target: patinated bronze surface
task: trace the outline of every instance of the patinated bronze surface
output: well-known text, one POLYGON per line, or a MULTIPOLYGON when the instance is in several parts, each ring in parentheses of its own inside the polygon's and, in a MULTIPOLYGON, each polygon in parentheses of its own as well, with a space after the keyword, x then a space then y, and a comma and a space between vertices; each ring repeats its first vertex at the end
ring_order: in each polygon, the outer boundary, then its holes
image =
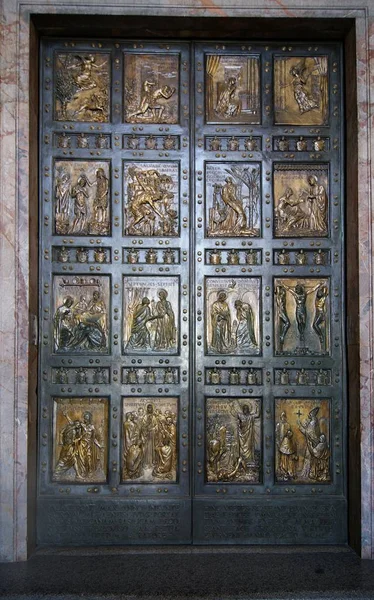
POLYGON ((52 531, 57 543, 84 545, 158 543, 287 543, 297 530, 298 543, 342 543, 346 541, 345 455, 346 393, 344 278, 344 202, 342 106, 341 91, 342 62, 340 45, 218 42, 181 43, 162 40, 47 40, 42 41, 41 82, 40 191, 39 438, 38 527, 40 543, 51 542, 52 531))

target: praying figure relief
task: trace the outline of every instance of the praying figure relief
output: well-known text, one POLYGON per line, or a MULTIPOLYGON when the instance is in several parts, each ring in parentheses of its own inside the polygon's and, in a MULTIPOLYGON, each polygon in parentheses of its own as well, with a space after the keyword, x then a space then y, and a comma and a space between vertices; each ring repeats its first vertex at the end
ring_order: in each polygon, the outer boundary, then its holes
POLYGON ((179 55, 173 55, 125 54, 125 119, 126 123, 172 124, 178 123, 179 119, 179 55))
POLYGON ((261 478, 261 438, 262 432, 260 399, 256 398, 208 398, 206 408, 206 426, 207 462, 206 466, 208 482, 259 483, 261 478))
POLYGON ((139 277, 125 277, 124 282, 124 350, 125 354, 149 353, 157 353, 176 354, 178 347, 179 297, 179 283, 176 277, 161 278, 139 277))
POLYGON ((328 121, 328 56, 318 56, 316 57, 281 57, 275 58, 274 67, 274 82, 275 123, 280 124, 307 125, 326 125, 328 121))
POLYGON ((260 295, 260 283, 258 278, 235 278, 231 279, 225 278, 207 278, 206 285, 206 312, 205 316, 206 328, 206 343, 208 354, 230 354, 243 355, 260 353, 259 299, 260 295))
POLYGON ((257 56, 207 55, 206 60, 206 119, 208 123, 260 123, 260 91, 259 60, 257 56))
POLYGON ((274 214, 275 221, 274 226, 274 233, 276 237, 326 237, 328 233, 328 172, 327 167, 320 165, 275 165, 274 178, 274 195, 275 199, 274 214))
POLYGON ((179 224, 179 171, 177 163, 169 162, 165 163, 125 163, 124 170, 124 215, 125 235, 172 237, 178 236, 179 224))
POLYGON ((176 482, 178 456, 177 439, 178 398, 166 397, 123 398, 123 456, 122 477, 123 481, 137 481, 145 483, 162 482, 176 482))
POLYGON ((206 163, 206 221, 207 225, 206 232, 208 237, 230 236, 235 237, 258 237, 260 233, 260 165, 256 163, 243 164, 233 163, 206 163))
POLYGON ((54 175, 55 181, 54 192, 55 214, 55 231, 57 235, 110 235, 110 204, 109 163, 102 161, 56 161, 54 175))
POLYGON ((295 278, 275 279, 274 286, 275 316, 275 330, 276 350, 277 354, 294 354, 298 355, 319 354, 329 354, 329 315, 328 308, 329 286, 328 280, 312 278, 308 279, 295 278))
POLYGON ((57 398, 54 403, 54 457, 53 480, 61 482, 105 483, 107 475, 107 447, 106 442, 108 434, 108 413, 107 398, 57 398))
POLYGON ((54 345, 55 352, 107 352, 109 328, 108 320, 109 292, 109 278, 104 276, 97 277, 55 276, 53 285, 55 306, 53 323, 54 345))
POLYGON ((55 87, 54 91, 55 103, 55 119, 61 121, 98 122, 109 122, 110 90, 110 58, 108 54, 73 53, 57 54, 55 65, 55 87))
POLYGON ((312 484, 316 482, 327 483, 331 481, 330 468, 330 450, 329 446, 330 428, 330 405, 328 400, 294 399, 290 400, 277 398, 276 403, 276 425, 275 432, 276 454, 276 478, 278 482, 307 483, 312 484))

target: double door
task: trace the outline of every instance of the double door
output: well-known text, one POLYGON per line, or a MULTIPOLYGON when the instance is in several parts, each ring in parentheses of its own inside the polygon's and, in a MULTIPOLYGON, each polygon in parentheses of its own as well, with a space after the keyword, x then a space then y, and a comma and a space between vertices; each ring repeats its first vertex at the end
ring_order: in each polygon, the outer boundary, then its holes
POLYGON ((40 139, 40 289, 38 543, 67 545, 161 543, 342 543, 346 541, 345 457, 344 240, 344 206, 342 160, 341 48, 338 44, 281 46, 277 43, 199 43, 59 40, 45 39, 41 46, 40 139))

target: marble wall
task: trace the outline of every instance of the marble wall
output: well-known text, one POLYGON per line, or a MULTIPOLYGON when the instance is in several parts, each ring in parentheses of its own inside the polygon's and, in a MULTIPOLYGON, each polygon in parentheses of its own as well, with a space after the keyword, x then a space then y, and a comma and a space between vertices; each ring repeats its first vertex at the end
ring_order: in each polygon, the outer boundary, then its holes
POLYGON ((303 8, 305 0, 263 0, 260 4, 255 0, 184 0, 137 0, 111 0, 107 2, 76 0, 71 6, 63 0, 3 0, 0 22, 0 97, 1 101, 0 156, 0 275, 1 287, 0 320, 1 341, 0 348, 0 560, 14 561, 27 559, 28 529, 32 530, 32 511, 28 511, 28 423, 34 416, 29 410, 29 394, 30 362, 34 360, 35 351, 30 351, 29 313, 35 299, 33 289, 30 284, 33 267, 29 259, 30 232, 29 225, 34 216, 29 210, 29 189, 35 173, 30 172, 32 154, 29 136, 30 102, 29 72, 30 62, 30 18, 32 14, 116 14, 217 17, 322 18, 349 18, 355 20, 356 48, 358 130, 359 232, 359 352, 360 362, 359 387, 361 447, 361 551, 364 558, 374 558, 373 491, 374 484, 372 422, 374 416, 373 399, 373 281, 372 229, 374 196, 372 186, 373 118, 371 90, 374 84, 373 62, 374 56, 374 5, 372 0, 330 0, 327 10, 325 0, 314 0, 313 8, 303 8))

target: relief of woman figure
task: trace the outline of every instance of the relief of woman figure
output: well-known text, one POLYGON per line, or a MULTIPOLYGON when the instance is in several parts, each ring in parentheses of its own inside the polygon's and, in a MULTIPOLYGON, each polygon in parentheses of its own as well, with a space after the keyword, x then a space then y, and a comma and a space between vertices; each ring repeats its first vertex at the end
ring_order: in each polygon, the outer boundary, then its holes
POLYGON ((241 105, 240 101, 235 99, 235 96, 237 88, 237 81, 236 77, 230 77, 225 85, 224 89, 220 94, 218 100, 215 111, 218 116, 225 117, 232 117, 240 114, 241 109, 241 105))
POLYGON ((155 349, 157 350, 174 348, 176 344, 176 334, 175 317, 171 302, 167 300, 168 292, 162 288, 158 293, 159 300, 156 304, 156 317, 157 315, 155 334, 155 349))
POLYGON ((254 324, 254 318, 253 311, 249 303, 244 303, 240 300, 236 300, 235 305, 238 324, 236 332, 236 345, 238 350, 250 350, 258 347, 255 335, 254 324))
POLYGON ((227 352, 231 344, 231 316, 230 309, 226 301, 227 295, 225 291, 219 291, 217 294, 217 300, 212 304, 211 311, 211 323, 212 333, 211 346, 212 350, 221 353, 227 352))
POLYGON ((134 414, 129 411, 126 415, 126 419, 124 425, 124 464, 125 478, 135 479, 141 476, 143 469, 143 462, 144 454, 143 450, 144 444, 139 426, 135 422, 134 414))
POLYGON ((327 195, 324 186, 318 183, 317 177, 315 175, 308 177, 308 182, 310 186, 308 193, 308 200, 310 204, 310 228, 312 231, 325 232, 327 229, 326 219, 327 205, 327 195))
POLYGON ((311 110, 319 108, 319 103, 307 93, 306 86, 309 75, 305 76, 304 74, 306 70, 303 64, 291 67, 290 74, 292 77, 292 84, 293 88, 294 96, 299 108, 300 113, 303 114, 311 110))

